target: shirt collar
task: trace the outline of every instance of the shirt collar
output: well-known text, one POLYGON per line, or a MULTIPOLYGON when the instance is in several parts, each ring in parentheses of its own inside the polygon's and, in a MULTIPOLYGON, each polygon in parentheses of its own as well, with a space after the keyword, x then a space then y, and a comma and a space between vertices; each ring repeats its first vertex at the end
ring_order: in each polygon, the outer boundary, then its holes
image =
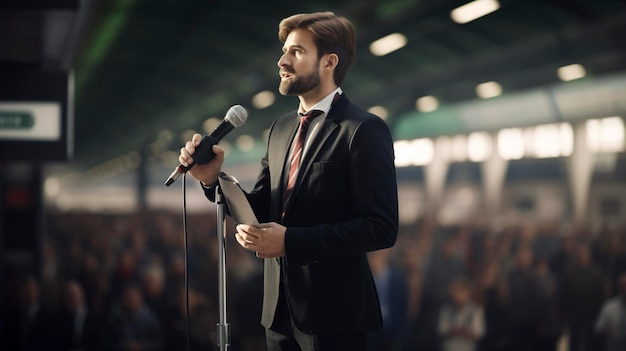
MULTIPOLYGON (((312 107, 310 110, 321 110, 327 115, 330 109, 334 99, 336 93, 340 94, 340 96, 343 92, 341 88, 339 86, 324 98, 312 107)), ((303 110, 301 104, 298 109, 298 113, 303 113, 308 112, 303 110)))

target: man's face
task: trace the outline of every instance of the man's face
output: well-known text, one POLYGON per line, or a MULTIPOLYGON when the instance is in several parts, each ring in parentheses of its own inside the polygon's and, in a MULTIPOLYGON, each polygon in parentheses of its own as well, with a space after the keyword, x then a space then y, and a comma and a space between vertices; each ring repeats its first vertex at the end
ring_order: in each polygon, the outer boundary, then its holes
POLYGON ((320 61, 317 56, 317 49, 314 40, 313 34, 305 30, 294 30, 288 36, 283 46, 283 54, 278 62, 279 70, 281 79, 279 87, 279 92, 283 95, 302 95, 318 87, 320 83, 319 66, 320 61))

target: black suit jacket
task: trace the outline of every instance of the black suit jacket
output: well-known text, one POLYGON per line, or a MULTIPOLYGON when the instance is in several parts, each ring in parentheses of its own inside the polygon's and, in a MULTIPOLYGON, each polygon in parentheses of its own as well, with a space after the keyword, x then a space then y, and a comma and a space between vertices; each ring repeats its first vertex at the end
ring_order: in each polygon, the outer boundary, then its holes
POLYGON ((274 121, 270 131, 266 154, 261 163, 261 169, 254 189, 247 195, 260 221, 281 223, 287 227, 285 242, 286 255, 278 259, 266 259, 264 265, 264 294, 262 324, 269 328, 273 323, 282 276, 290 312, 299 329, 310 334, 341 334, 365 332, 381 328, 381 314, 375 286, 366 256, 367 252, 392 246, 395 242, 398 228, 397 189, 392 137, 386 124, 380 118, 353 105, 343 94, 332 107, 310 147, 303 156, 297 180, 287 205, 285 216, 281 218, 285 175, 290 147, 298 127, 298 118, 295 112, 283 116, 274 121))

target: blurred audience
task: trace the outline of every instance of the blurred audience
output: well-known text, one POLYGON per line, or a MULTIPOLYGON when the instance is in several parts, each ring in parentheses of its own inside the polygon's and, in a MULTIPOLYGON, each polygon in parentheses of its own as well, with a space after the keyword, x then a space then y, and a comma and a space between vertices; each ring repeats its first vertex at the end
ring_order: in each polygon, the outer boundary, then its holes
MULTIPOLYGON (((516 350, 561 351, 616 350, 625 350, 626 320, 626 235, 625 226, 612 225, 595 228, 559 223, 487 226, 478 222, 455 226, 443 226, 431 217, 412 225, 402 227, 395 248, 373 253, 369 257, 383 312, 384 329, 372 335, 371 350, 445 350, 512 351, 516 350)), ((188 216, 189 238, 188 266, 190 315, 186 311, 184 242, 178 213, 155 211, 129 214, 50 213, 47 222, 47 235, 42 242, 42 269, 36 272, 5 272, 3 291, 1 350, 187 350, 187 317, 190 321, 189 350, 216 350, 216 328, 218 309, 215 216, 199 213, 188 216)), ((227 267, 228 281, 227 313, 232 333, 230 351, 261 351, 265 348, 263 330, 259 323, 262 297, 262 261, 233 245, 229 234, 227 267)))

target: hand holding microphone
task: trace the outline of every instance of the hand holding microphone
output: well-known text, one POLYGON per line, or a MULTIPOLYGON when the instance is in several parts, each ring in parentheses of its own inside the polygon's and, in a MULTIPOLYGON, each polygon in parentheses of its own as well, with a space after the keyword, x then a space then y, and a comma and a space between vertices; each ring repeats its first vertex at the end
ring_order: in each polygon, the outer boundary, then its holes
POLYGON ((213 148, 223 137, 235 128, 244 124, 247 119, 247 111, 240 105, 234 105, 228 111, 222 122, 208 135, 203 137, 198 134, 194 135, 193 139, 187 142, 185 146, 181 149, 181 153, 179 157, 180 165, 174 170, 165 183, 166 187, 170 185, 181 175, 187 172, 195 165, 203 165, 208 164, 215 159, 211 167, 204 167, 202 172, 195 172, 191 175, 202 181, 208 179, 215 179, 220 170, 223 159, 223 151, 220 147, 213 148), (219 154, 216 159, 216 150, 219 154))

